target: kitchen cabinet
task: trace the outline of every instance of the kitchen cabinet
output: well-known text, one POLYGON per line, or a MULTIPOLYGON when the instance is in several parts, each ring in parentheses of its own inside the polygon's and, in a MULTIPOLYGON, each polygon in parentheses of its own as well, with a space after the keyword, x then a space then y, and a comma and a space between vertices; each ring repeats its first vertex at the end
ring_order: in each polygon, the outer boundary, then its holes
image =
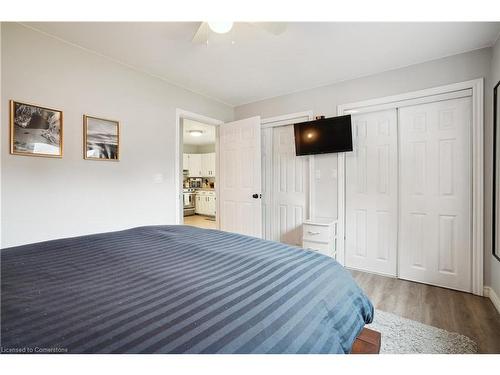
POLYGON ((203 215, 205 210, 205 204, 206 201, 204 196, 198 193, 196 194, 195 205, 195 214, 198 214, 203 215))
POLYGON ((183 170, 188 170, 188 177, 215 177, 216 157, 216 153, 198 154, 188 154, 184 153, 183 156, 183 170))
POLYGON ((202 154, 202 169, 203 177, 215 177, 216 158, 216 154, 214 153, 209 153, 205 154, 202 154))
POLYGON ((211 216, 215 216, 216 214, 216 198, 215 193, 208 195, 207 214, 207 215, 211 216))
POLYGON ((215 192, 211 191, 199 191, 196 193, 195 206, 195 213, 197 214, 209 216, 216 216, 216 197, 215 192))
POLYGON ((188 154, 188 158, 189 172, 188 176, 191 177, 204 177, 202 171, 202 155, 200 154, 188 154))

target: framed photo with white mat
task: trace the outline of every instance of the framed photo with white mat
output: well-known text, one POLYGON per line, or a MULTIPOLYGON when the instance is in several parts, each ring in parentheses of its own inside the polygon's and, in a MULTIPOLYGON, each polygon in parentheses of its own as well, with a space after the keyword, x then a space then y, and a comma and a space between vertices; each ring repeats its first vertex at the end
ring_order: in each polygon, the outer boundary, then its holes
POLYGON ((120 156, 120 123, 117 121, 85 115, 83 117, 84 139, 84 159, 91 160, 114 161, 118 161, 120 156))

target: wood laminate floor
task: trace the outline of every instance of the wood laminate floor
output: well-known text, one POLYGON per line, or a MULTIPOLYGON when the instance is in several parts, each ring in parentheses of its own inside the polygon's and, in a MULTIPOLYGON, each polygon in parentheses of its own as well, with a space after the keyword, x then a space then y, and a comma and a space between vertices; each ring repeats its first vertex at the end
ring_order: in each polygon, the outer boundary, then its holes
POLYGON ((216 222, 213 220, 209 220, 208 216, 196 215, 192 215, 190 216, 185 216, 184 219, 184 224, 207 229, 216 229, 216 222))
POLYGON ((438 287, 392 278, 351 270, 352 275, 374 304, 375 308, 426 324, 465 335, 477 342, 480 353, 500 353, 500 316, 489 298, 481 297, 466 293, 438 287))

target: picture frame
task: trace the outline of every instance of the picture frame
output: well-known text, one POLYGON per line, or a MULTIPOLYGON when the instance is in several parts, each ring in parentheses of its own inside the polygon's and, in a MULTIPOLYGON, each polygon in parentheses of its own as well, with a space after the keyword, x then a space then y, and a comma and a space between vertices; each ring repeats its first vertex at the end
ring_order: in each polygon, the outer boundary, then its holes
POLYGON ((83 155, 85 160, 114 161, 119 161, 120 157, 120 125, 119 121, 102 118, 88 115, 83 115, 83 155))
POLYGON ((500 183, 499 178, 500 174, 498 170, 500 163, 498 159, 500 156, 500 143, 498 139, 499 135, 500 121, 500 98, 499 94, 500 80, 494 88, 493 93, 493 175, 492 218, 492 255, 500 262, 500 242, 498 237, 500 233, 500 207, 498 206, 500 202, 500 183))
POLYGON ((10 154, 15 155, 45 157, 62 158, 63 154, 63 127, 64 123, 62 110, 60 110, 39 105, 15 100, 10 100, 10 154))

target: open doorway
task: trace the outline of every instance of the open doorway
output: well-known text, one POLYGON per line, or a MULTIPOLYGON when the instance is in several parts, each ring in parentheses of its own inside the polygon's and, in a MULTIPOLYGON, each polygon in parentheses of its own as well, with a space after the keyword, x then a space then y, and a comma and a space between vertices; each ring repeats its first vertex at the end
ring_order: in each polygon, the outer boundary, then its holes
POLYGON ((218 125, 223 122, 185 111, 178 111, 179 133, 179 156, 178 160, 179 178, 179 208, 178 223, 209 229, 219 229, 218 204, 217 198, 218 192, 217 180, 218 148, 217 136, 218 132, 218 125))

